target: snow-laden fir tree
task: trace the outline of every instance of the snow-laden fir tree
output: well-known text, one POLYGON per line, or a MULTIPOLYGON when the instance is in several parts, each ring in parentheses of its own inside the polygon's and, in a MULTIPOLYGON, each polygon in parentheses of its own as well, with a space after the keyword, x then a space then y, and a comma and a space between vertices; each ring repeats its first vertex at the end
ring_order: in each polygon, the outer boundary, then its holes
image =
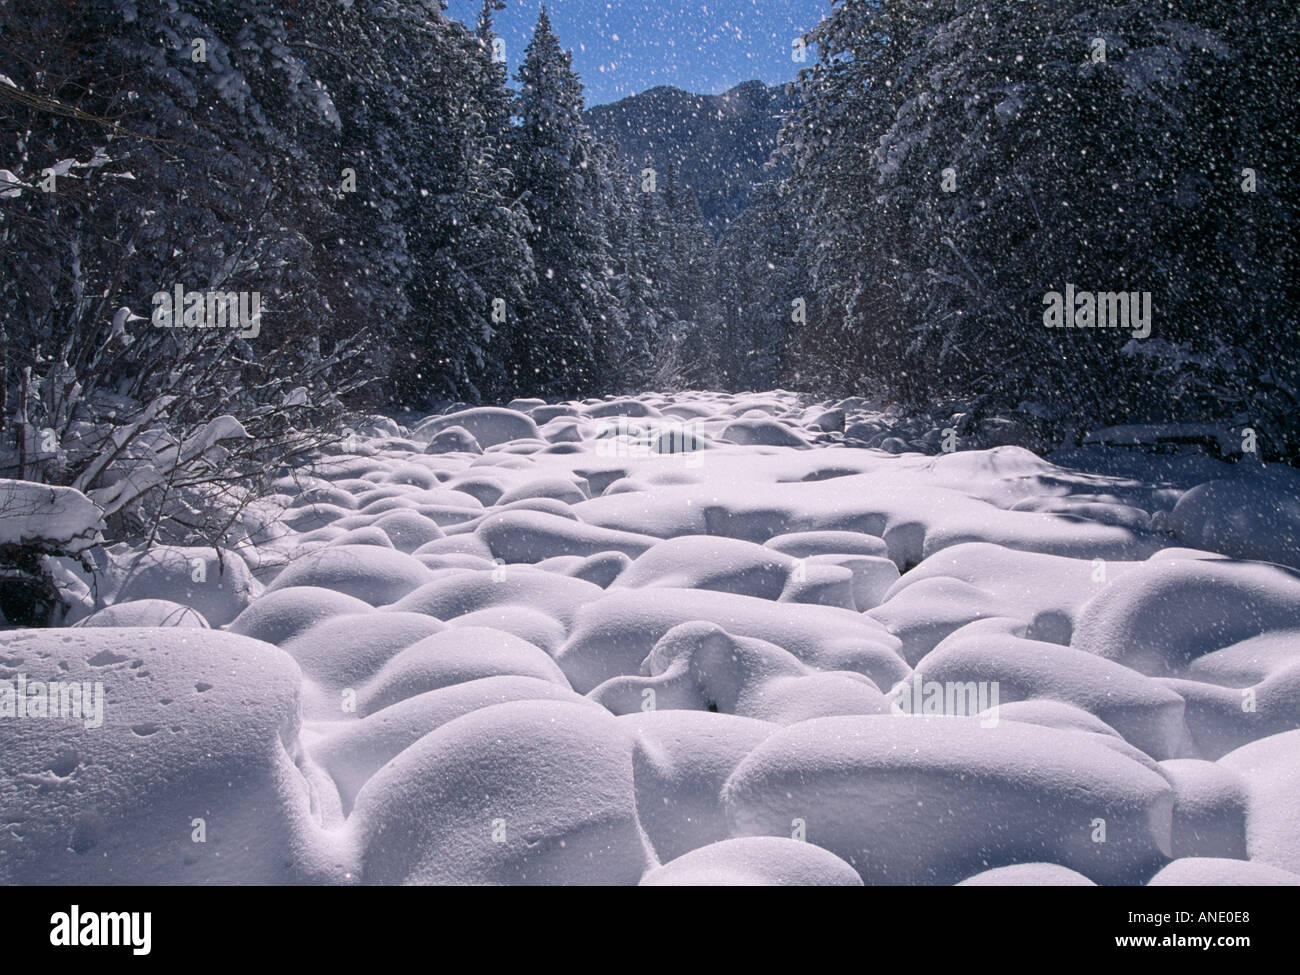
POLYGON ((604 329, 614 303, 608 278, 610 244, 605 235, 599 199, 599 179, 594 140, 583 119, 582 85, 573 69, 571 54, 561 47, 543 7, 517 76, 520 86, 516 104, 515 154, 518 184, 532 227, 530 238, 537 280, 530 296, 517 367, 521 385, 539 394, 572 395, 589 391, 597 382, 595 352, 598 332, 604 329))
POLYGON ((717 268, 722 320, 721 336, 717 344, 720 377, 726 389, 769 389, 784 382, 790 334, 796 329, 794 301, 803 299, 806 309, 812 306, 812 295, 799 244, 802 228, 797 211, 790 200, 781 196, 778 184, 768 184, 756 191, 755 201, 728 226, 718 245, 717 268))

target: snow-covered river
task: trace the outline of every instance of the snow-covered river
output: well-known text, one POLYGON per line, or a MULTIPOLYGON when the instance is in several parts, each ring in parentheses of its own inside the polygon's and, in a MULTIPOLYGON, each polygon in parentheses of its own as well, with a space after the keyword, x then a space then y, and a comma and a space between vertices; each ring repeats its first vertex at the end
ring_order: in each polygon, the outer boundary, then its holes
POLYGON ((37 883, 1167 884, 1300 883, 1300 483, 1293 470, 1254 470, 1202 457, 1094 451, 1043 459, 1017 446, 930 454, 853 446, 875 420, 860 402, 809 404, 791 394, 694 394, 552 406, 533 401, 363 430, 346 451, 280 481, 282 518, 217 564, 210 549, 118 553, 97 600, 66 628, 0 632, 0 882, 37 883), (100 722, 68 713, 74 684, 87 715, 100 687, 100 722))

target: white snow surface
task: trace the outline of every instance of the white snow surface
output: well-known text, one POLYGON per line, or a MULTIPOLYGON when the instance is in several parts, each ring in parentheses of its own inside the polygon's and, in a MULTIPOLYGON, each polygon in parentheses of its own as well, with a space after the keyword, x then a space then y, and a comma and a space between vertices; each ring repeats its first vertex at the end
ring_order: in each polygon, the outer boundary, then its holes
MULTIPOLYGON (((1300 480, 1294 472, 1162 455, 1147 477, 1129 450, 1111 465, 1107 446, 1085 447, 1054 463, 1016 446, 934 455, 848 446, 839 430, 880 419, 860 400, 822 403, 779 390, 760 394, 681 393, 553 405, 531 400, 426 418, 408 427, 377 417, 346 445, 278 483, 279 521, 229 549, 100 550, 95 598, 63 630, 0 630, 0 849, 0 883, 171 883, 813 885, 1300 884, 1300 480), (15 713, 18 679, 103 684, 103 722, 15 713)), ((1 537, 93 540, 96 510, 54 490, 50 525, 15 520, 1 537)))

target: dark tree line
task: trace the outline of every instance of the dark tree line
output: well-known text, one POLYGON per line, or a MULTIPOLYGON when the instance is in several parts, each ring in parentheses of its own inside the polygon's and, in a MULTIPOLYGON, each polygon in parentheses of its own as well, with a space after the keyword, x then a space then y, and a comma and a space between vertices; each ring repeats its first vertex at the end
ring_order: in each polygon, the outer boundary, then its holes
POLYGON ((1300 8, 1285 0, 1236 5, 1193 0, 1073 0, 1032 5, 1001 0, 835 0, 832 15, 814 31, 820 62, 802 77, 803 107, 783 133, 793 172, 789 186, 805 219, 804 245, 816 307, 791 356, 791 382, 800 387, 887 394, 912 405, 963 397, 989 409, 1017 409, 1080 425, 1151 420, 1205 420, 1255 429, 1271 455, 1300 457, 1300 338, 1297 333, 1297 135, 1290 119, 1299 93, 1300 8), (1154 318, 1148 338, 1117 329, 1043 327, 1044 296, 1069 284, 1081 291, 1151 292, 1154 318))
MULTIPOLYGON (((474 29, 445 18, 438 3, 230 0, 173 5, 101 0, 78 4, 19 0, 6 5, 0 32, 6 72, 0 163, 9 173, 0 219, 7 389, 30 367, 37 380, 66 343, 96 349, 107 340, 113 311, 124 304, 148 317, 151 294, 174 287, 261 292, 267 309, 262 334, 243 348, 212 350, 232 382, 261 370, 270 349, 285 349, 281 376, 318 380, 324 399, 365 375, 374 405, 415 409, 451 399, 482 400, 518 394, 583 395, 633 387, 652 377, 671 380, 716 315, 704 274, 713 252, 693 199, 666 174, 657 174, 654 191, 584 125, 582 87, 544 12, 510 91, 491 22, 500 0, 488 0, 474 29), (41 191, 42 172, 59 168, 54 193, 41 191)), ((154 369, 166 371, 170 355, 145 331, 145 342, 99 381, 143 399, 151 382, 139 378, 146 346, 154 369)))
POLYGON ((411 410, 532 395, 569 397, 688 385, 884 394, 911 406, 966 398, 980 411, 1021 410, 1063 426, 1152 419, 1207 420, 1255 428, 1273 455, 1297 452, 1296 133, 1287 123, 1297 92, 1297 8, 1284 0, 1264 0, 1246 10, 1200 0, 1075 0, 1031 7, 1009 0, 837 0, 814 34, 820 62, 805 74, 773 177, 749 193, 750 206, 714 236, 673 166, 656 173, 597 140, 584 122, 582 84, 544 12, 510 80, 492 24, 501 0, 486 0, 476 25, 455 23, 431 0, 199 0, 173 5, 121 0, 12 0, 0 7, 0 334, 4 464, 34 478, 70 483, 101 453, 133 450, 86 432, 166 427, 174 437, 231 411, 258 441, 290 449, 344 408, 411 410), (258 336, 115 321, 120 306, 149 318, 152 295, 175 288, 261 293, 265 314, 258 336), (1043 295, 1064 289, 1152 293, 1155 319, 1146 339, 1115 329, 1045 329, 1043 295), (35 441, 52 429, 59 447, 42 451, 35 441))
POLYGON ((351 411, 429 410, 456 401, 503 401, 517 395, 580 396, 714 380, 710 356, 718 315, 712 277, 713 248, 692 197, 672 175, 636 172, 584 125, 582 86, 544 11, 511 87, 492 22, 501 0, 487 0, 473 28, 447 19, 439 2, 384 0, 189 0, 182 4, 110 0, 13 0, 0 6, 0 399, 0 475, 77 486, 106 506, 123 535, 153 532, 163 517, 177 534, 222 535, 228 525, 210 523, 213 492, 253 486, 320 442, 351 411), (262 314, 256 329, 201 327, 201 314, 177 328, 156 328, 154 297, 179 290, 188 309, 190 293, 259 296, 262 314))

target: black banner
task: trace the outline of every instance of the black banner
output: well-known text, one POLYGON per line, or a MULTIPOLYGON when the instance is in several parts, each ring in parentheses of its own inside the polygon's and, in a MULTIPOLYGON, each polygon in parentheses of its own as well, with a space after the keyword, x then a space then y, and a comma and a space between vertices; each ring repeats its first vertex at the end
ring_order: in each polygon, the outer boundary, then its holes
MULTIPOLYGON (((731 941, 754 929, 742 920, 759 905, 741 900, 717 905, 711 922, 694 906, 689 930, 675 934, 670 924, 657 932, 638 930, 645 904, 629 904, 614 917, 602 918, 588 892, 550 893, 541 901, 497 901, 498 894, 457 892, 457 912, 448 912, 443 892, 381 888, 224 888, 0 888, 9 962, 38 958, 84 961, 101 956, 129 966, 153 963, 246 961, 268 950, 302 961, 364 961, 412 950, 412 939, 443 942, 447 951, 461 949, 496 925, 509 925, 508 945, 554 944, 557 931, 613 959, 635 942, 638 955, 656 945, 666 950, 682 936, 696 943, 708 925, 731 941)), ((879 888, 831 904, 805 893, 795 902, 770 902, 765 910, 779 912, 780 921, 762 926, 791 943, 813 931, 863 937, 866 952, 875 959, 938 965, 1043 952, 1043 959, 1184 959, 1193 954, 1229 962, 1275 956, 1295 935, 1282 929, 1292 913, 1288 891, 1262 888, 1109 888, 1088 890, 1007 888, 979 891, 927 888, 879 888)), ((494 937, 487 942, 495 950, 502 939, 494 937)))

